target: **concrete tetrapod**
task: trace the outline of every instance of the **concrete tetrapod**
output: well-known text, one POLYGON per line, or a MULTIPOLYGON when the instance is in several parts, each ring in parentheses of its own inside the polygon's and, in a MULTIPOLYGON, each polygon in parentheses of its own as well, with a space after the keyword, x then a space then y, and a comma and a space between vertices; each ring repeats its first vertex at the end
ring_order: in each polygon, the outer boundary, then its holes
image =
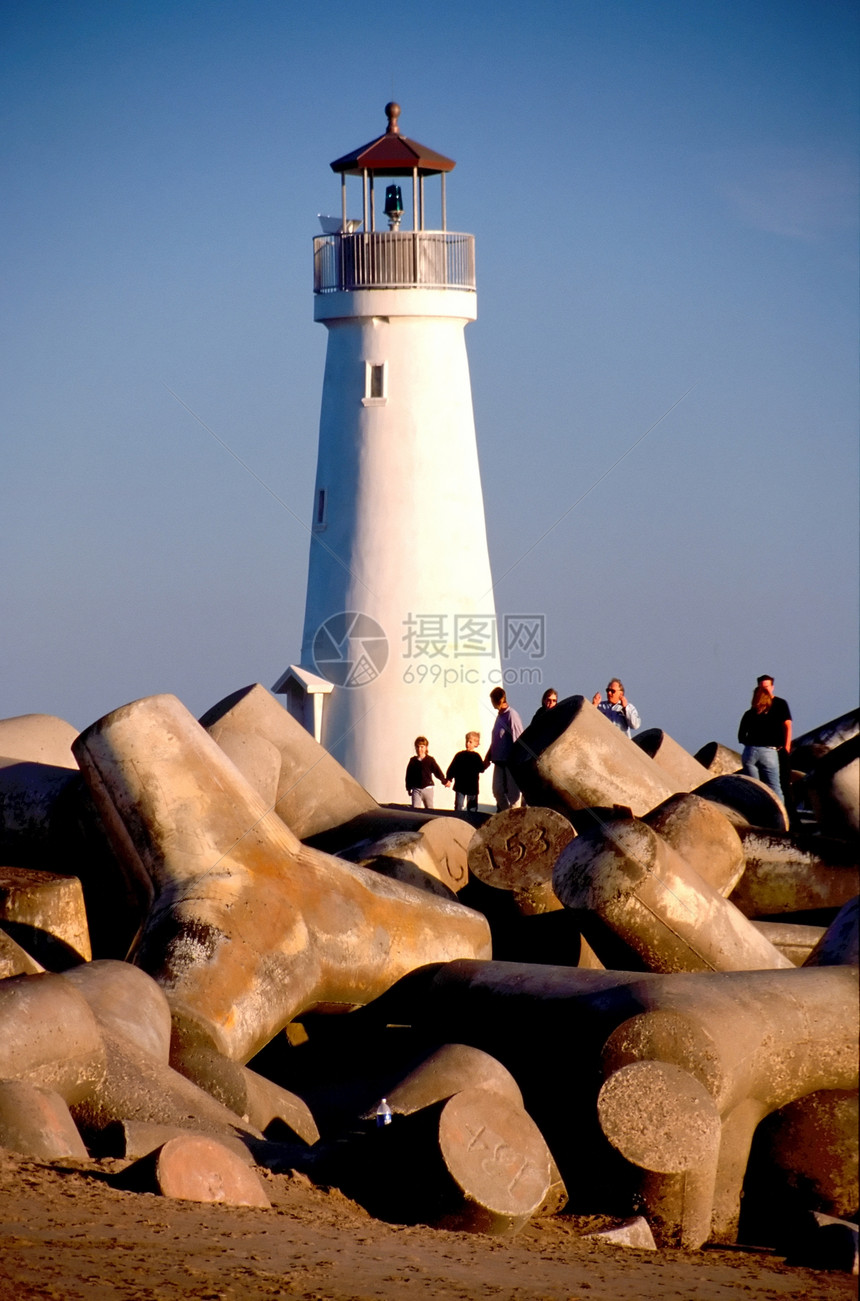
POLYGON ((746 1241, 771 1242, 804 1211, 815 1211, 851 1219, 858 1207, 858 1094, 856 1090, 827 1090, 811 1093, 768 1115, 755 1132, 745 1181, 741 1225, 746 1241))
POLYGON ((260 772, 261 754, 249 747, 245 753, 246 767, 239 738, 259 738, 275 747, 280 759, 273 809, 299 839, 305 839, 346 823, 362 814, 375 812, 379 807, 376 801, 260 683, 234 691, 201 716, 200 722, 218 744, 224 747, 247 777, 260 772))
MULTIPOLYGON (((765 1116, 808 1093, 824 1088, 854 1088, 857 1082, 856 1052, 846 1051, 848 1042, 858 1029, 855 969, 834 967, 828 971, 797 970, 780 981, 734 984, 731 997, 703 999, 701 1008, 681 1006, 640 1013, 618 1027, 607 1040, 601 1057, 607 1081, 632 1064, 657 1061, 676 1066, 705 1086, 722 1118, 719 1156, 713 1188, 710 1234, 717 1241, 736 1240, 743 1181, 755 1128, 765 1116), (817 984, 808 977, 842 972, 843 980, 817 984)), ((700 1202, 705 1196, 703 1189, 710 1176, 709 1155, 698 1168, 700 1202)))
POLYGON ((0 720, 0 754, 10 759, 77 770, 71 747, 78 733, 72 725, 57 716, 38 714, 28 714, 0 720))
MULTIPOLYGON (((513 1077, 499 1061, 478 1049, 462 1044, 447 1044, 437 1049, 389 1088, 386 1097, 393 1114, 411 1114, 468 1088, 484 1088, 506 1097, 518 1107, 522 1107, 522 1094, 513 1077)), ((380 1099, 365 1114, 365 1119, 373 1119, 380 1099)))
POLYGON ((511 769, 528 803, 553 808, 564 814, 587 808, 623 806, 639 817, 678 790, 678 785, 585 698, 577 695, 561 701, 525 730, 515 745, 510 760, 511 769))
MULTIPOLYGON (((386 1099, 394 1116, 411 1115, 448 1099, 459 1093, 477 1089, 487 1090, 504 1098, 518 1111, 523 1111, 522 1094, 514 1078, 499 1061, 478 1049, 461 1044, 446 1044, 429 1055, 400 1080, 389 1087, 386 1099)), ((541 1214, 554 1214, 562 1208, 567 1199, 566 1190, 555 1162, 550 1158, 550 1185, 539 1208, 541 1214)), ((364 1115, 364 1119, 373 1120, 381 1099, 377 1099, 364 1115)))
POLYGON ((842 965, 858 966, 860 962, 860 898, 856 897, 843 906, 803 964, 808 967, 842 965))
POLYGON ((70 1105, 90 1096, 103 1080, 106 1072, 106 1052, 98 1024, 86 1000, 63 976, 46 973, 11 977, 0 982, 0 1078, 19 1080, 55 1091, 70 1105))
POLYGON ((722 1128, 717 1107, 704 1084, 682 1068, 664 1061, 642 1060, 631 1063, 612 1074, 602 1087, 597 1102, 598 1115, 604 1134, 621 1156, 644 1171, 637 1197, 658 1245, 697 1249, 709 1238, 722 1128))
POLYGON ((484 1088, 467 1088, 444 1101, 407 1116, 395 1116, 392 1123, 371 1135, 371 1149, 342 1180, 344 1191, 363 1203, 375 1215, 401 1223, 425 1223, 452 1231, 503 1234, 519 1230, 541 1207, 551 1185, 551 1157, 540 1131, 524 1110, 505 1096, 484 1088))
POLYGON ((793 740, 791 755, 792 766, 807 773, 824 755, 860 733, 860 708, 856 708, 843 715, 803 734, 793 740))
POLYGON ((27 974, 38 974, 44 972, 44 968, 15 941, 8 934, 0 925, 0 981, 12 976, 27 974))
POLYGON ((407 883, 433 887, 426 878, 440 882, 447 897, 463 888, 468 879, 467 850, 475 829, 460 817, 431 817, 420 826, 405 830, 392 831, 360 849, 360 857, 356 857, 355 851, 349 851, 342 855, 351 861, 358 861, 374 870, 407 883))
POLYGON ((580 927, 602 962, 629 969, 642 963, 645 969, 665 972, 776 969, 793 965, 766 940, 734 906, 712 888, 648 824, 635 818, 616 822, 605 832, 587 832, 570 843, 558 858, 553 875, 554 891, 566 906, 575 912, 580 927), (631 960, 624 963, 618 947, 618 939, 631 960))
POLYGON ((825 933, 824 927, 792 922, 790 918, 769 921, 756 920, 751 923, 766 939, 796 966, 806 965, 807 961, 825 933))
MULTIPOLYGON (((598 1125, 597 1104, 601 1056, 605 1081, 636 1061, 655 1061, 673 1065, 705 1086, 721 1118, 720 1152, 713 1194, 712 1235, 721 1242, 734 1240, 747 1155, 755 1127, 766 1114, 816 1090, 856 1089, 858 1020, 857 970, 845 967, 718 973, 642 974, 496 962, 459 961, 410 975, 384 997, 378 1014, 408 1022, 425 1034, 445 1034, 495 1055, 511 1072, 522 1089, 525 1105, 545 1136, 567 1185, 572 1209, 587 1213, 630 1214, 647 1174, 638 1166, 638 1185, 612 1161, 613 1151, 598 1125), (564 1106, 546 1081, 564 1081, 564 1106), (570 1069, 573 1051, 579 1069, 570 1069)), ((689 1238, 692 1208, 688 1207, 676 1230, 689 1238)), ((708 1154, 705 1147, 699 1187, 706 1183, 708 1154)))
POLYGON ((10 1150, 39 1160, 55 1160, 65 1158, 88 1160, 88 1154, 65 1101, 58 1093, 23 1081, 0 1079, 0 1149, 10 1150))
POLYGON ((707 743, 695 753, 694 758, 714 776, 742 772, 742 757, 740 753, 717 742, 713 741, 707 743))
POLYGON ((130 704, 100 720, 79 737, 74 750, 117 854, 131 875, 150 881, 155 898, 133 954, 133 961, 155 977, 168 994, 178 1041, 215 1049, 234 1061, 247 1061, 298 1013, 319 1004, 359 1005, 375 998, 409 970, 430 962, 489 954, 489 933, 485 918, 455 903, 439 899, 304 846, 276 815, 270 812, 227 757, 174 696, 156 696, 130 704))
POLYGON ((694 789, 696 794, 717 804, 738 828, 753 827, 776 831, 787 831, 789 827, 788 816, 784 805, 774 792, 762 782, 741 773, 713 777, 694 789))
POLYGON ((567 818, 552 809, 530 805, 510 809, 494 814, 474 834, 469 846, 469 872, 487 885, 512 892, 520 911, 526 916, 557 910, 562 907, 552 888, 552 870, 558 855, 577 835, 567 818))
POLYGON ((730 894, 744 874, 745 860, 742 840, 734 826, 717 805, 692 793, 681 793, 671 797, 645 815, 642 820, 661 836, 712 888, 725 897, 730 894))
POLYGON ((28 868, 0 867, 0 925, 42 964, 53 970, 60 970, 83 961, 89 961, 92 956, 84 899, 80 881, 76 877, 61 876, 28 868))
POLYGON ((713 774, 663 730, 658 728, 649 728, 630 739, 666 772, 673 783, 681 790, 691 790, 708 780, 713 774))
POLYGON ((731 895, 732 902, 748 917, 771 917, 785 913, 814 912, 840 908, 860 891, 860 873, 855 846, 815 836, 740 828, 739 833, 744 850, 746 868, 731 895))
POLYGON ((824 833, 855 843, 860 832, 860 736, 856 736, 831 750, 817 761, 808 778, 808 784, 811 800, 819 826, 824 833))
POLYGON ((141 1158, 114 1179, 115 1186, 139 1191, 158 1192, 167 1197, 198 1202, 269 1208, 271 1203, 256 1172, 223 1143, 203 1135, 185 1134, 170 1139, 155 1151, 141 1158))

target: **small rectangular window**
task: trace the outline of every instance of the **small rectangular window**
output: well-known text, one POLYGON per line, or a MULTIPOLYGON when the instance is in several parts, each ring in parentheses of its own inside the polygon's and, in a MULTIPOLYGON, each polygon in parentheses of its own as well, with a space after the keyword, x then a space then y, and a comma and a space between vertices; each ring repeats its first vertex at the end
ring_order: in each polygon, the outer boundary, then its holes
POLYGON ((315 520, 315 527, 320 528, 325 527, 326 494, 326 490, 322 487, 318 492, 315 520))
POLYGON ((365 392, 362 401, 363 405, 383 405, 387 403, 387 363, 375 363, 365 362, 365 392))

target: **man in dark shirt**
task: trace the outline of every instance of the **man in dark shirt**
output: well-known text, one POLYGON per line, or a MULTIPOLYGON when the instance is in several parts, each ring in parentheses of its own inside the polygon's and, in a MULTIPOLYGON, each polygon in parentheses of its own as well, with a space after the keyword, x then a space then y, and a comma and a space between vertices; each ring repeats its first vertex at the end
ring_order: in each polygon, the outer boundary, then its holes
POLYGON ((419 735, 414 742, 416 754, 408 763, 405 778, 407 790, 411 797, 412 807, 433 809, 434 805, 434 777, 437 777, 444 786, 451 787, 451 781, 446 779, 435 759, 428 754, 429 744, 427 738, 419 735))
POLYGON ((751 707, 742 717, 737 738, 743 746, 743 773, 764 781, 785 803, 780 770, 780 758, 791 753, 792 721, 789 706, 785 700, 774 695, 774 679, 770 674, 758 677, 751 707))

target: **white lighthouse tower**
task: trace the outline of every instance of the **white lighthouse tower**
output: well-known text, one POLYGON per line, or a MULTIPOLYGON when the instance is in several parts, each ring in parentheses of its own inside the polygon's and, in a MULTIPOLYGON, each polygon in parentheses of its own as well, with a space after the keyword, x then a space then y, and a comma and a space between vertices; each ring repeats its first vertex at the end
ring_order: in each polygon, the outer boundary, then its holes
MULTIPOLYGON (((480 731, 485 750, 494 718, 488 692, 502 681, 464 329, 476 316, 473 236, 446 230, 445 178, 455 163, 399 133, 399 105, 391 103, 386 133, 330 164, 341 177, 341 217, 321 219, 325 233, 314 240, 314 317, 328 330, 301 664, 289 668, 273 689, 286 692, 288 706, 356 778, 381 802, 405 802, 404 772, 416 735, 425 734, 443 771, 469 731, 480 731), (441 182, 440 229, 425 225, 425 180, 438 176, 441 182), (346 177, 360 177, 362 219, 348 219, 346 177)), ((452 807, 451 795, 437 795, 437 807, 452 807)))

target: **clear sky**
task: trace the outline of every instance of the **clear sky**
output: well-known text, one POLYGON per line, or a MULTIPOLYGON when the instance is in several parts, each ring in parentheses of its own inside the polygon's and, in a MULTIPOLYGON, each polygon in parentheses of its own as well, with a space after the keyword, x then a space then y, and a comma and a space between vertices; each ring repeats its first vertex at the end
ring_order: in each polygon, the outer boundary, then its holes
MULTIPOLYGON (((479 320, 466 331, 498 612, 546 614, 542 684, 590 695, 619 673, 644 719, 694 750, 710 739, 732 744, 757 674, 771 671, 802 732, 856 705, 858 604, 858 10, 852 0, 449 0, 366 6, 339 0, 32 0, 2 7, 3 254, 0 503, 0 716, 56 712, 79 728, 133 698, 171 690, 196 714, 253 680, 269 686, 299 654, 326 330, 312 321, 312 243, 318 212, 339 212, 339 185, 329 161, 385 130, 384 103, 400 102, 402 132, 458 161, 448 185, 448 227, 476 234, 479 320)), ((529 717, 542 687, 510 687, 511 701, 529 717)))

